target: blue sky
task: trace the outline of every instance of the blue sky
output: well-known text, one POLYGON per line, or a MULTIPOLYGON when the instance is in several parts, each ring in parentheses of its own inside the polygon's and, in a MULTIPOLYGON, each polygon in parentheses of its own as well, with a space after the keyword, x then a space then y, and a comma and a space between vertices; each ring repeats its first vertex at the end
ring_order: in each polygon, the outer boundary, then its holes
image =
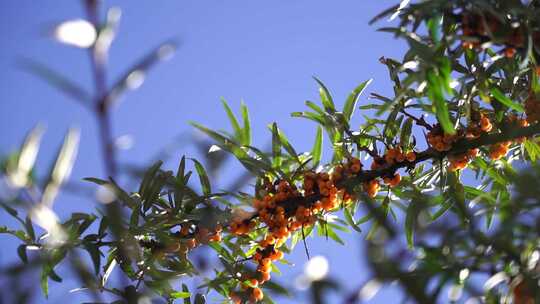
MULTIPOLYGON (((405 51, 405 45, 388 34, 376 32, 376 27, 367 25, 369 19, 397 1, 334 1, 282 0, 259 2, 243 0, 233 1, 185 1, 140 1, 102 1, 105 7, 119 6, 123 13, 118 36, 110 50, 109 84, 148 51, 167 39, 174 38, 181 42, 175 57, 153 69, 140 89, 128 93, 113 113, 115 136, 130 135, 135 139, 133 148, 119 152, 118 156, 125 163, 145 165, 154 154, 181 134, 194 131, 187 122, 196 121, 215 129, 229 128, 220 101, 223 96, 236 111, 243 99, 249 108, 252 119, 255 144, 263 147, 270 137, 265 125, 276 120, 299 151, 309 150, 312 144, 316 128, 312 123, 290 117, 290 112, 305 110, 304 100, 318 101, 317 87, 311 76, 316 75, 330 88, 337 103, 342 104, 351 89, 364 80, 375 79, 366 92, 389 93, 391 88, 385 67, 378 62, 379 57, 401 57, 405 51)), ((81 127, 81 143, 71 180, 76 182, 87 176, 104 177, 94 119, 85 109, 38 79, 17 68, 17 59, 28 58, 45 63, 91 91, 93 86, 87 52, 64 46, 49 40, 45 34, 50 25, 64 20, 85 17, 80 1, 54 0, 7 0, 0 3, 0 33, 3 40, 0 55, 0 154, 5 155, 17 148, 27 131, 40 121, 47 129, 38 162, 38 176, 46 173, 65 132, 71 126, 81 127)), ((311 254, 328 256, 332 275, 352 290, 369 276, 363 262, 360 240, 366 235, 353 233, 343 236, 347 243, 345 247, 322 240, 309 240, 311 254)), ((54 208, 62 215, 81 210, 92 211, 97 203, 66 194, 60 197, 54 208)), ((301 247, 288 257, 297 267, 281 266, 284 274, 280 281, 289 283, 300 272, 306 259, 301 247)), ((67 290, 77 287, 76 282, 70 281, 64 285, 54 283, 49 303, 81 300, 80 295, 66 294, 67 290)), ((16 260, 14 240, 1 236, 0 265, 16 260)), ((176 155, 167 165, 172 169, 182 154, 197 155, 196 150, 188 145, 177 150, 176 155)), ((384 303, 396 297, 395 288, 381 293, 370 303, 384 303)), ((1 212, 0 221, 8 223, 9 219, 1 212)), ((299 292, 299 298, 291 303, 306 301, 299 292)), ((360 103, 369 102, 365 94, 360 103)))

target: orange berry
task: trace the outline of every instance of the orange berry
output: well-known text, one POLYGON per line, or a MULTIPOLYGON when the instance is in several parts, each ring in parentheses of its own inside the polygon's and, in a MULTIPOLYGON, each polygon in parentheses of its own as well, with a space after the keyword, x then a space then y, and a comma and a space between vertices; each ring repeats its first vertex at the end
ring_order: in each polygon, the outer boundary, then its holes
POLYGON ((196 247, 197 245, 197 241, 193 238, 186 240, 186 244, 189 249, 192 249, 196 247))
POLYGON ((241 304, 241 300, 240 296, 237 295, 231 292, 229 295, 229 297, 232 303, 235 304, 241 304))
POLYGON ((271 276, 270 273, 266 272, 261 272, 260 274, 260 278, 259 283, 261 284, 265 282, 270 280, 271 276))
POLYGON ((210 236, 209 240, 211 242, 220 242, 222 238, 221 239, 221 234, 219 233, 214 234, 211 238, 210 236))
POLYGON ((439 151, 440 152, 444 151, 445 150, 445 146, 444 143, 440 142, 437 142, 434 146, 435 150, 439 151))
POLYGON ((467 155, 470 158, 474 158, 478 155, 479 151, 479 149, 477 148, 473 149, 468 150, 467 155))
POLYGON ((505 49, 504 52, 505 57, 509 58, 513 58, 514 56, 517 52, 517 50, 516 49, 512 47, 509 47, 505 49))
POLYGON ((182 225, 180 232, 181 235, 184 236, 188 235, 189 233, 189 225, 182 225))
POLYGON ((393 164, 394 162, 394 155, 389 154, 390 150, 384 157, 386 163, 389 164, 393 164))
POLYGON ((482 117, 480 121, 480 127, 483 132, 490 132, 492 129, 492 125, 490 121, 487 117, 482 117))
POLYGON ((252 293, 253 298, 257 301, 258 301, 262 300, 264 296, 262 290, 258 288, 253 288, 252 293))
POLYGON ((269 257, 273 260, 280 260, 282 259, 284 255, 282 251, 277 250, 269 257))
POLYGON ((399 173, 396 173, 392 179, 390 185, 392 187, 393 187, 399 184, 401 180, 401 177, 399 173))
POLYGON ((256 261, 260 261, 262 258, 262 256, 260 252, 256 252, 253 257, 254 260, 256 261))
POLYGON ((271 265, 269 264, 267 265, 261 265, 258 267, 258 271, 262 272, 263 273, 269 273, 271 270, 271 265))
POLYGON ((264 258, 260 261, 260 265, 269 265, 271 264, 271 260, 268 258, 264 258))
POLYGON ((406 157, 407 161, 412 162, 414 162, 416 159, 416 153, 412 151, 406 154, 406 157))

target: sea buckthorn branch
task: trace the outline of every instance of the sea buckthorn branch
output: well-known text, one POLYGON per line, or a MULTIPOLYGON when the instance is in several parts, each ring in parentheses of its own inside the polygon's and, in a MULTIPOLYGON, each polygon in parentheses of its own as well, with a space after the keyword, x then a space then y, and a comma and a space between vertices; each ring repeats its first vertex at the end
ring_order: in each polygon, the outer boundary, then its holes
POLYGON ((363 182, 375 179, 392 173, 401 168, 411 167, 421 162, 433 159, 441 159, 449 155, 464 153, 471 149, 474 149, 502 142, 509 141, 523 137, 529 137, 535 135, 540 134, 540 123, 526 127, 518 128, 511 128, 499 133, 484 134, 473 140, 461 139, 455 143, 451 150, 440 152, 430 148, 422 152, 417 153, 416 159, 412 162, 406 161, 388 166, 384 168, 362 172, 362 174, 348 181, 344 182, 344 185, 353 186, 363 182))
MULTIPOLYGON (((439 150, 431 146, 424 151, 404 153, 399 148, 387 150, 386 155, 374 157, 374 164, 382 163, 369 170, 362 170, 362 165, 358 159, 352 157, 344 164, 336 165, 327 172, 315 172, 311 170, 304 170, 303 185, 291 185, 288 181, 278 179, 272 182, 268 181, 266 185, 266 195, 261 198, 255 198, 253 205, 257 212, 247 213, 241 218, 222 224, 222 228, 235 235, 242 237, 254 229, 267 229, 266 237, 258 241, 258 248, 252 256, 234 263, 240 264, 250 261, 258 265, 255 274, 245 274, 237 280, 243 290, 231 293, 231 299, 235 302, 246 300, 258 301, 264 296, 259 287, 269 280, 272 262, 282 258, 283 254, 278 248, 289 238, 292 232, 302 229, 302 238, 304 238, 304 228, 311 226, 320 216, 341 209, 344 205, 340 201, 349 204, 363 197, 358 192, 358 185, 363 185, 368 197, 374 197, 379 189, 379 178, 387 179, 390 187, 399 184, 400 176, 393 185, 392 180, 399 175, 395 172, 402 168, 413 168, 419 163, 432 159, 437 160, 465 153, 470 150, 526 137, 530 137, 540 133, 540 123, 525 127, 508 127, 499 132, 475 134, 476 138, 452 138, 448 147, 443 147, 439 150)), ((179 243, 166 246, 152 241, 141 242, 142 247, 151 247, 168 253, 177 252, 184 254, 198 245, 221 241, 221 230, 214 232, 199 229, 197 221, 182 224, 180 231, 171 235, 179 239, 179 243)), ((372 207, 368 212, 375 212, 372 207)), ((486 131, 492 128, 483 127, 486 131)))
MULTIPOLYGON (((392 162, 392 157, 388 158, 389 150, 383 159, 390 164, 362 172, 360 160, 353 158, 344 165, 338 165, 331 169, 332 173, 307 171, 304 176, 303 188, 298 188, 283 180, 276 180, 272 186, 279 185, 273 189, 261 200, 255 199, 254 206, 257 210, 254 214, 247 218, 232 223, 231 232, 241 237, 260 224, 254 222, 258 217, 261 223, 265 223, 270 234, 259 242, 260 249, 249 259, 258 264, 257 271, 261 273, 258 278, 250 278, 251 284, 240 283, 244 291, 232 293, 231 298, 235 303, 239 303, 243 300, 248 299, 255 301, 262 299, 263 295, 258 287, 268 280, 272 261, 280 259, 283 255, 278 249, 293 232, 301 228, 304 239, 303 228, 314 224, 317 214, 329 213, 340 209, 333 194, 340 193, 343 202, 350 203, 356 200, 354 192, 358 185, 362 184, 370 197, 375 197, 379 186, 377 179, 382 177, 399 176, 395 173, 399 168, 413 167, 418 163, 432 159, 442 159, 487 145, 493 145, 519 138, 532 136, 540 133, 540 123, 531 126, 519 128, 509 128, 501 132, 480 134, 476 138, 470 139, 464 138, 454 139, 451 148, 440 151, 431 147, 422 152, 416 153, 409 160, 403 155, 399 161, 392 162), (344 169, 347 175, 344 179, 341 174, 344 169), (273 197, 279 197, 276 202, 273 197), (330 194, 326 186, 330 187, 330 194)), ((386 182, 391 187, 399 183, 400 177, 394 185, 386 182)), ((491 128, 482 128, 491 132, 491 128)))

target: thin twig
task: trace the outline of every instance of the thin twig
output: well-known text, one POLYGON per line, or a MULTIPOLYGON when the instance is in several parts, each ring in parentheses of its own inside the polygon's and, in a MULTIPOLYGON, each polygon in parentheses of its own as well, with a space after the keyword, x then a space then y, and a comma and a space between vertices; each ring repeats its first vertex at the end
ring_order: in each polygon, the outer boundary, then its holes
POLYGON ((301 230, 302 234, 302 238, 305 251, 306 255, 308 260, 310 260, 310 254, 307 246, 305 234, 304 229, 304 225, 302 224, 301 230))
POLYGON ((434 128, 430 124, 425 121, 423 116, 420 118, 414 116, 410 114, 403 109, 401 109, 400 112, 406 116, 410 118, 414 121, 415 121, 417 125, 422 126, 429 130, 431 130, 434 128))
MULTIPOLYGON (((93 74, 95 86, 95 102, 94 112, 97 118, 104 163, 107 176, 111 177, 115 177, 117 172, 116 167, 115 155, 109 109, 107 105, 108 94, 107 90, 106 81, 105 58, 100 54, 99 45, 99 36, 97 42, 89 49, 89 53, 93 74)), ((96 29, 100 29, 100 24, 98 16, 98 3, 94 0, 85 0, 86 10, 88 19, 96 29)))

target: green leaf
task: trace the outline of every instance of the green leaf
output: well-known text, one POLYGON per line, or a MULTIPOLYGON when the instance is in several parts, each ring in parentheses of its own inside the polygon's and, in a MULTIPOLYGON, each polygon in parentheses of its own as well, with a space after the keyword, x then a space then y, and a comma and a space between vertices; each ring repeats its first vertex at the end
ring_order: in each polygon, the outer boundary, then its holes
POLYGON ((434 221, 436 220, 443 215, 454 205, 455 201, 450 199, 445 199, 441 205, 440 209, 439 209, 431 216, 431 220, 434 221))
POLYGON ((18 245, 17 252, 22 262, 26 264, 28 263, 27 253, 26 250, 26 245, 24 244, 18 245))
POLYGON ((32 220, 31 220, 30 216, 27 215, 25 219, 25 227, 28 235, 31 240, 35 240, 36 238, 35 232, 33 226, 32 220))
POLYGON ((140 185, 139 189, 139 193, 141 196, 141 200, 143 204, 145 210, 148 210, 153 202, 156 200, 159 195, 159 189, 158 173, 163 163, 162 161, 158 161, 152 165, 145 173, 140 185))
POLYGON ((16 168, 11 168, 8 165, 8 172, 7 176, 13 184, 23 187, 27 184, 29 175, 34 166, 38 153, 42 136, 44 132, 44 128, 39 124, 31 130, 26 137, 21 147, 20 152, 17 158, 17 163, 16 168))
POLYGON ((335 113, 335 106, 331 95, 329 91, 323 83, 318 78, 314 76, 315 81, 319 84, 320 88, 319 87, 319 91, 321 98, 322 103, 326 111, 327 112, 331 114, 335 113))
POLYGON ((405 148, 409 147, 412 130, 413 123, 413 119, 412 118, 408 118, 403 125, 401 131, 400 138, 400 142, 405 148))
MULTIPOLYGON (((182 286, 182 291, 185 293, 189 293, 189 290, 186 284, 183 283, 182 286)), ((184 304, 191 304, 191 301, 189 297, 185 297, 184 300, 184 304)))
POLYGON ((368 85, 372 82, 372 78, 368 80, 363 82, 358 86, 354 89, 348 97, 344 105, 343 110, 343 114, 347 122, 349 122, 354 112, 360 96, 368 85))
POLYGON ((237 120, 234 114, 224 98, 222 98, 221 101, 224 108, 226 112, 233 129, 235 136, 236 139, 240 142, 242 142, 243 137, 243 133, 237 120))
POLYGON ((448 106, 444 96, 444 81, 432 70, 427 72, 428 89, 428 93, 429 97, 433 104, 435 108, 435 113, 439 122, 443 129, 446 134, 454 134, 455 132, 454 126, 450 119, 450 116, 448 106))
POLYGON ((325 122, 321 115, 315 113, 309 112, 292 112, 291 115, 293 117, 299 117, 308 119, 317 123, 320 125, 325 125, 325 122))
POLYGON ((267 281, 263 286, 263 288, 268 289, 278 294, 283 294, 281 295, 289 296, 290 294, 289 290, 278 284, 272 281, 267 281))
POLYGON ((531 161, 534 162, 538 159, 540 158, 540 145, 532 140, 526 140, 524 143, 524 147, 531 161))
POLYGON ((177 184, 175 185, 173 196, 175 204, 175 210, 179 210, 180 209, 185 192, 185 187, 190 177, 185 175, 185 156, 182 156, 177 172, 176 179, 177 184))
POLYGON ((358 232, 362 232, 359 226, 355 222, 353 217, 349 209, 350 208, 344 208, 344 215, 345 219, 350 226, 356 231, 358 232))
POLYGON ((214 131, 195 122, 190 122, 191 125, 198 129, 202 132, 206 134, 213 139, 219 143, 227 147, 233 142, 231 139, 224 136, 214 131))
POLYGON ((278 129, 279 137, 281 144, 291 157, 295 158, 297 162, 300 162, 298 155, 296 151, 290 143, 285 135, 282 130, 278 129))
POLYGON ((210 195, 211 191, 211 187, 209 179, 205 169, 204 168, 200 162, 195 159, 191 158, 195 165, 196 170, 199 176, 200 181, 204 196, 205 195, 210 195))
POLYGON ((416 54, 422 59, 429 63, 433 63, 435 56, 434 50, 429 46, 409 36, 408 35, 407 39, 412 51, 416 54))
POLYGON ((84 181, 86 181, 99 185, 105 185, 109 184, 109 182, 105 180, 99 179, 100 178, 86 177, 88 178, 83 178, 84 181))
POLYGON ((307 100, 308 101, 305 101, 306 106, 307 106, 316 112, 316 114, 323 115, 326 113, 315 103, 311 101, 307 100))
POLYGON ((66 181, 70 174, 74 163, 78 148, 80 133, 78 129, 70 129, 65 137, 64 141, 56 158, 55 163, 47 179, 47 181, 43 195, 43 204, 50 205, 55 199, 61 185, 66 181))
POLYGON ((84 106, 88 106, 92 100, 91 95, 79 85, 70 80, 72 79, 57 72, 45 65, 36 61, 29 59, 24 59, 19 62, 19 66, 24 70, 43 80, 51 86, 59 90, 68 96, 73 98, 78 101, 84 106))
POLYGON ((279 131, 276 123, 274 122, 272 125, 272 147, 273 167, 276 168, 280 168, 282 163, 281 154, 281 142, 279 134, 279 131))
POLYGON ((170 294, 171 298, 176 299, 183 299, 188 298, 192 295, 188 292, 182 292, 178 291, 170 294))
POLYGON ((405 224, 405 230, 408 247, 412 249, 414 246, 414 234, 417 218, 420 212, 420 202, 417 198, 413 198, 407 209, 406 213, 405 224))
POLYGON ((329 237, 333 240, 342 245, 345 245, 344 241, 338 236, 332 227, 333 226, 327 225, 326 224, 326 228, 325 232, 326 232, 328 237, 329 237))
POLYGON ((496 87, 491 88, 491 93, 495 99, 509 108, 521 113, 525 112, 524 111, 524 108, 519 104, 514 102, 503 93, 496 87))
POLYGON ((311 152, 313 165, 315 167, 317 167, 321 161, 322 155, 323 135, 321 126, 318 126, 317 131, 315 138, 315 142, 311 152))
POLYGON ((2 206, 2 208, 12 216, 18 219, 21 219, 18 216, 18 212, 17 210, 2 202, 0 202, 0 206, 2 206))
POLYGON ((177 48, 178 44, 174 39, 170 39, 159 44, 141 57, 123 73, 116 79, 109 92, 114 92, 114 94, 109 94, 106 100, 107 102, 106 106, 109 108, 118 101, 121 96, 128 90, 134 88, 128 84, 130 84, 129 78, 133 76, 134 73, 138 73, 145 76, 149 73, 150 69, 154 68, 158 63, 162 62, 174 54, 177 48))
POLYGON ((431 37, 434 42, 439 43, 440 41, 440 27, 442 16, 438 15, 428 19, 427 24, 430 34, 431 37))
POLYGON ((206 299, 204 295, 199 293, 198 293, 195 298, 194 304, 204 304, 206 303, 206 299))
POLYGON ((83 245, 85 249, 89 254, 92 260, 95 274, 98 275, 100 271, 101 261, 101 257, 100 252, 97 246, 91 243, 87 243, 83 245))
POLYGON ((41 272, 40 279, 40 285, 43 293, 46 299, 48 298, 48 274, 45 269, 45 266, 44 266, 41 272))
POLYGON ((251 141, 252 135, 250 119, 248 109, 246 105, 242 102, 241 103, 241 112, 243 120, 244 125, 243 130, 243 141, 240 142, 244 145, 251 145, 251 141))

